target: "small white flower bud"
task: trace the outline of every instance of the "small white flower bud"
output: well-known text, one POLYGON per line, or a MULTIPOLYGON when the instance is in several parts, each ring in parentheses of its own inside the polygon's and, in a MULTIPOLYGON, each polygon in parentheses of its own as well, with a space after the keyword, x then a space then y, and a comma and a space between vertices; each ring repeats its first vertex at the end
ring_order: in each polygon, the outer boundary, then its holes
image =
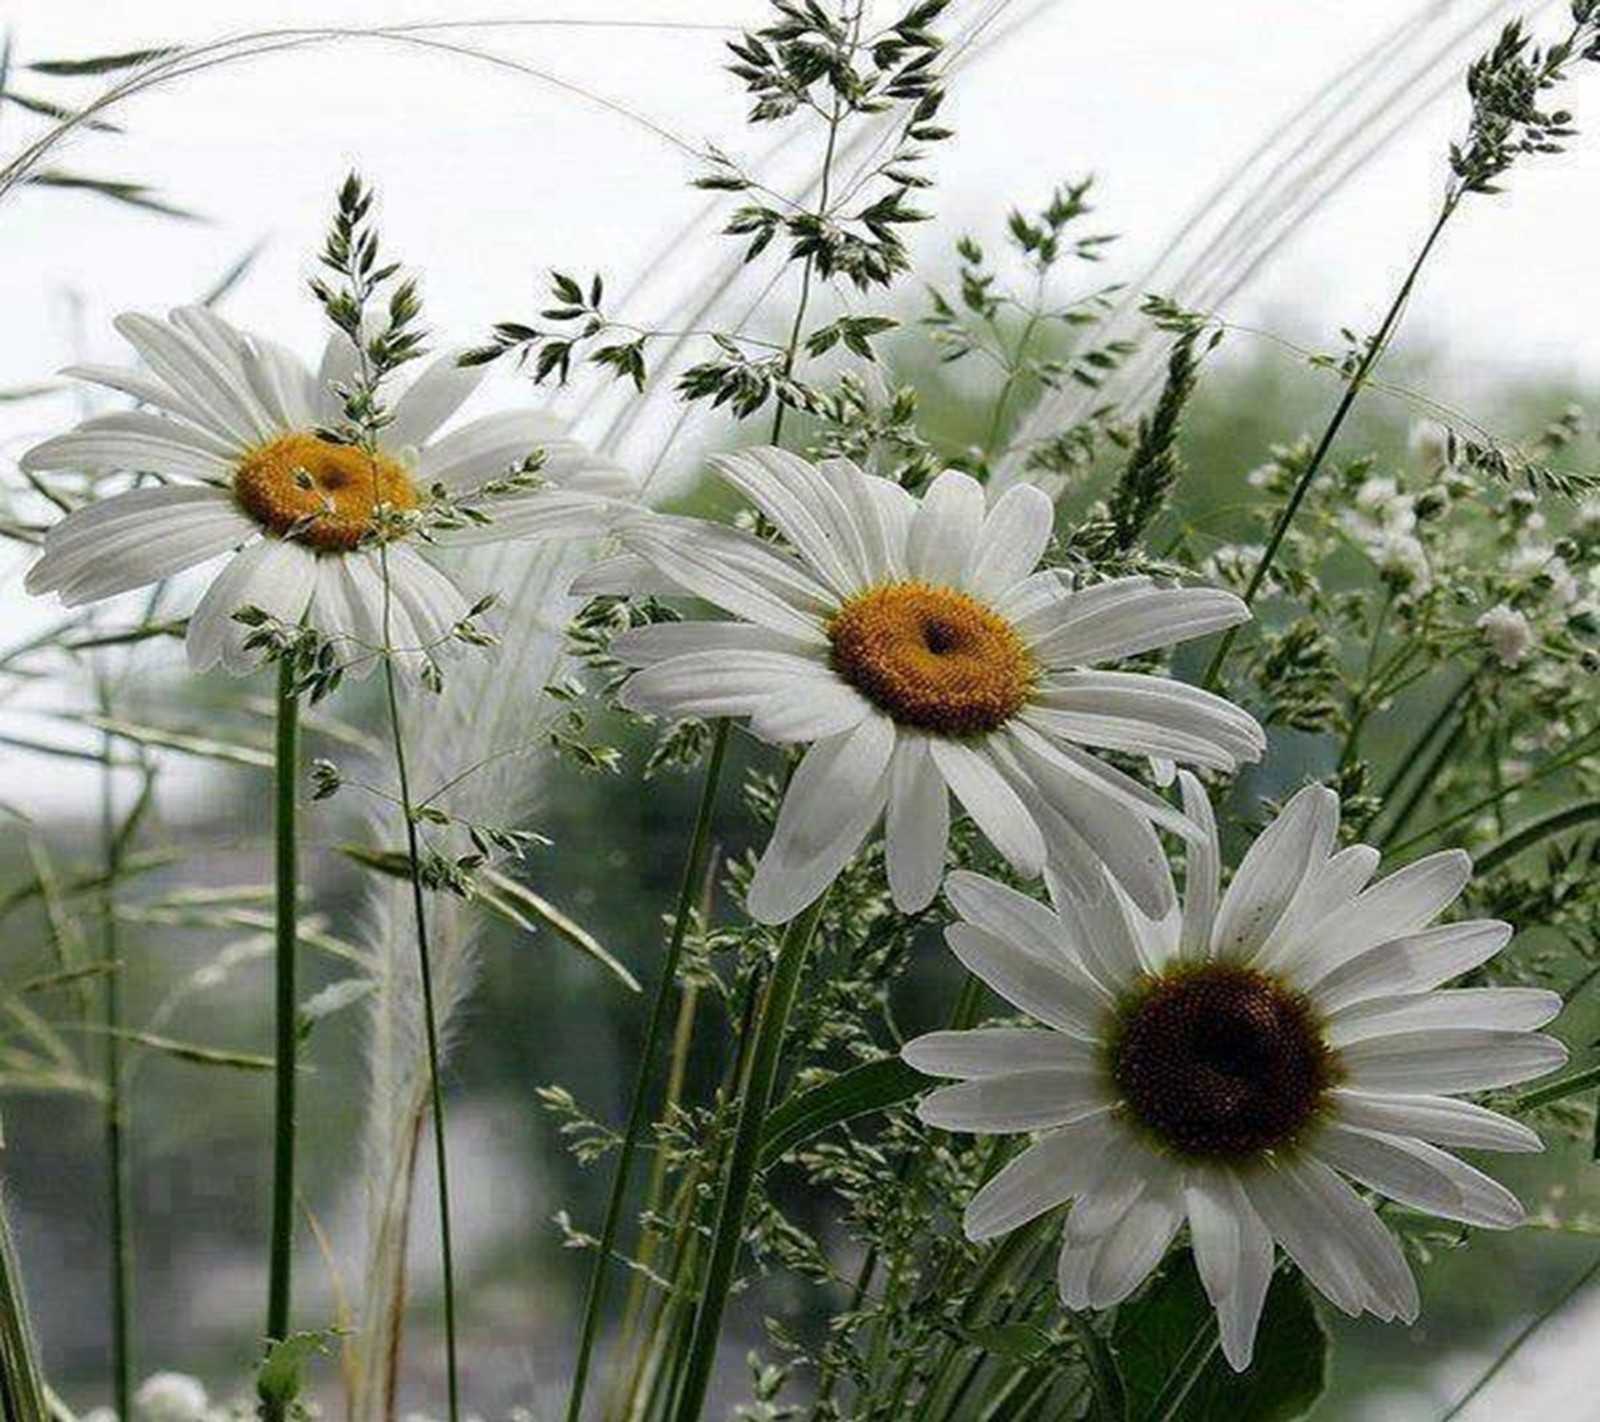
POLYGON ((1500 664, 1508 668, 1514 668, 1523 662, 1533 642, 1532 630, 1525 616, 1502 602, 1486 612, 1475 622, 1500 664))
POLYGON ((176 1372, 162 1372, 149 1376, 134 1396, 135 1413, 146 1422, 205 1422, 208 1409, 208 1397, 204 1387, 196 1378, 176 1372))

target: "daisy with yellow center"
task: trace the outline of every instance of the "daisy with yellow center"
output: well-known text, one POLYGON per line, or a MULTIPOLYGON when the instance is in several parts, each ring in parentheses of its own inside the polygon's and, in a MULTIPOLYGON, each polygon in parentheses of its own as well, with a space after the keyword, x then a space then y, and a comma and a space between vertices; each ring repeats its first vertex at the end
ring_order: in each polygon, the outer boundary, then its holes
POLYGON ((1540 1140, 1529 1128, 1457 1096, 1543 1076, 1567 1060, 1562 1043, 1536 1031, 1561 1010, 1559 994, 1524 988, 1436 989, 1501 951, 1512 930, 1498 921, 1433 922, 1465 888, 1471 864, 1459 850, 1429 855, 1368 886, 1380 856, 1364 844, 1336 850, 1339 804, 1333 792, 1313 786, 1296 795, 1246 854, 1225 894, 1220 891, 1220 848, 1205 792, 1183 773, 1184 804, 1205 833, 1190 849, 1182 907, 1152 918, 1114 886, 1090 901, 1048 875, 1053 908, 976 873, 951 874, 945 891, 960 917, 946 935, 960 961, 1037 1026, 934 1032, 906 1044, 904 1059, 927 1074, 961 1079, 926 1096, 918 1112, 931 1126, 983 1134, 1036 1134, 970 1201, 963 1222, 971 1239, 995 1238, 1068 1203, 1057 1279, 1062 1302, 1074 1309, 1111 1307, 1134 1292, 1185 1226, 1198 1271, 1219 1319, 1223 1352, 1236 1370, 1247 1367, 1278 1246, 1344 1312, 1411 1321, 1419 1312, 1416 1285, 1401 1250, 1355 1185, 1445 1219, 1492 1229, 1515 1226, 1524 1213, 1510 1191, 1440 1147, 1538 1151, 1540 1140))
POLYGON ((625 706, 669 716, 748 717, 753 734, 776 744, 811 743, 786 792, 774 835, 755 876, 748 907, 760 921, 784 922, 820 895, 881 817, 885 823, 889 883, 897 906, 912 912, 931 902, 943 870, 952 793, 992 843, 1025 875, 1038 875, 1049 858, 1065 878, 1087 889, 1098 882, 1102 860, 1138 903, 1159 915, 1171 899, 1155 825, 1193 834, 1187 817, 1139 782, 1088 752, 1095 748, 1227 770, 1260 756, 1265 737, 1251 716, 1216 695, 1164 678, 1088 668, 1226 628, 1249 616, 1243 602, 1223 590, 1176 588, 1133 577, 1074 591, 1056 572, 1037 568, 1052 533, 1053 505, 1043 491, 1020 484, 989 504, 981 485, 956 470, 939 475, 921 499, 840 459, 814 464, 777 449, 756 449, 714 461, 722 476, 757 506, 783 536, 788 549, 727 527, 689 519, 641 516, 618 528, 625 554, 579 581, 580 592, 665 588, 698 595, 739 620, 659 624, 618 637, 613 650, 637 670, 621 693, 625 706))
POLYGON ((349 639, 353 674, 369 671, 377 659, 359 654, 384 642, 385 564, 389 584, 388 638, 407 664, 446 650, 471 600, 420 550, 404 516, 424 512, 438 490, 457 498, 496 482, 539 453, 539 486, 498 495, 484 506, 491 522, 444 535, 442 542, 585 536, 600 532, 633 486, 621 470, 586 453, 544 412, 514 411, 491 415, 440 433, 482 380, 482 369, 461 369, 448 354, 430 365, 394 400, 374 453, 318 434, 340 423, 341 389, 355 380, 357 353, 342 335, 331 340, 316 374, 280 345, 241 332, 206 308, 189 306, 161 319, 126 313, 115 324, 144 362, 142 370, 85 365, 66 372, 136 399, 141 408, 97 416, 27 452, 21 464, 28 471, 73 471, 93 476, 138 475, 159 479, 76 509, 51 529, 26 582, 31 593, 57 593, 68 606, 93 602, 172 577, 231 552, 188 623, 188 655, 197 671, 221 664, 236 674, 252 670, 255 658, 233 613, 252 605, 288 624, 306 623, 329 637, 349 639))

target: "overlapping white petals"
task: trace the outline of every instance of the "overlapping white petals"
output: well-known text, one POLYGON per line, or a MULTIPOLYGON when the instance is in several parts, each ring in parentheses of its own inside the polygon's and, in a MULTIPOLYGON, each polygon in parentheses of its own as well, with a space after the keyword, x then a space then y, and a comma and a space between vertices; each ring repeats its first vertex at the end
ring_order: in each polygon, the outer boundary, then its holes
MULTIPOLYGON (((405 542, 391 543, 384 557, 374 548, 322 552, 262 527, 236 501, 231 486, 241 461, 264 444, 340 420, 339 386, 355 376, 356 353, 345 336, 330 340, 317 376, 284 346, 242 333, 205 307, 185 307, 164 320, 129 312, 115 324, 145 362, 143 370, 79 365, 67 373, 131 397, 145 407, 96 416, 26 452, 21 463, 30 471, 72 470, 93 475, 144 474, 193 483, 135 488, 73 512, 51 529, 27 583, 31 592, 56 592, 70 605, 99 600, 174 576, 233 549, 238 555, 213 580, 191 619, 188 646, 193 666, 247 672, 256 660, 243 646, 249 635, 232 614, 253 605, 291 624, 302 620, 349 646, 351 674, 370 672, 385 631, 404 662, 413 666, 448 651, 469 602, 452 580, 405 542)), ((529 537, 584 538, 603 532, 627 504, 633 488, 623 470, 586 452, 547 414, 519 411, 486 417, 434 439, 483 377, 446 355, 429 366, 398 399, 381 437, 384 455, 407 467, 425 495, 437 484, 458 495, 500 479, 534 454, 542 455, 539 486, 496 497, 487 522, 458 531, 462 543, 529 537)))
POLYGON ((749 717, 756 736, 778 742, 822 739, 859 723, 864 696, 830 660, 832 622, 854 598, 899 583, 963 594, 1011 625, 1039 674, 1023 709, 994 731, 945 735, 910 717, 893 724, 898 745, 884 799, 890 889, 898 908, 915 912, 930 902, 948 828, 950 796, 1021 874, 1035 877, 1047 866, 1088 893, 1099 881, 1102 863, 1144 910, 1162 914, 1173 898, 1153 824, 1192 834, 1193 824, 1164 798, 1084 750, 1111 750, 1227 771, 1261 755, 1265 738, 1253 717, 1210 693, 1152 676, 1081 670, 1084 664, 1157 648, 1233 625, 1249 613, 1232 594, 1162 586, 1140 577, 1075 591, 1056 573, 1035 570, 1053 533, 1054 505, 1039 489, 1019 484, 990 503, 981 484, 959 470, 939 474, 920 497, 841 458, 811 462, 781 449, 757 448, 715 457, 713 467, 781 534, 781 544, 700 520, 644 515, 616 527, 624 555, 580 579, 574 590, 585 594, 676 591, 696 596, 784 641, 744 643, 726 622, 709 623, 703 640, 684 630, 659 639, 653 629, 622 641, 622 659, 643 668, 627 703, 663 715, 749 717), (746 646, 811 655, 825 675, 806 679, 780 660, 765 664, 772 695, 761 699, 755 663, 731 664, 746 646), (730 666, 717 676, 701 653, 727 654, 730 666))
POLYGON ((1432 854, 1365 888, 1378 856, 1361 845, 1337 850, 1338 801, 1316 786, 1298 793, 1255 842, 1223 893, 1215 816, 1197 780, 1182 776, 1184 803, 1201 836, 1188 846, 1184 899, 1161 916, 1148 915, 1115 883, 1086 898, 1052 876, 1053 908, 969 871, 950 875, 946 894, 960 918, 945 934, 957 957, 1011 1007, 1043 1025, 934 1032, 906 1043, 901 1055, 915 1069, 957 1081, 926 1096, 919 1113, 929 1125, 976 1134, 1041 1133, 972 1197, 964 1223, 972 1239, 989 1239, 1067 1204, 1057 1286, 1069 1308, 1109 1307, 1138 1287, 1185 1225, 1203 1287, 1218 1317, 1224 1355, 1236 1370, 1249 1366, 1278 1247, 1338 1309, 1411 1322, 1420 1302, 1403 1252, 1356 1186, 1441 1217, 1484 1228, 1513 1228, 1524 1216, 1517 1198, 1485 1172, 1450 1155, 1450 1148, 1522 1152, 1541 1148, 1530 1128, 1454 1094, 1517 1084, 1560 1067, 1567 1055, 1559 1040, 1538 1033, 1562 1008, 1558 994, 1527 988, 1438 988, 1504 947, 1511 929, 1485 921, 1429 926, 1465 885, 1464 856, 1432 854), (1114 1062, 1122 1017, 1143 983, 1206 967, 1268 976, 1307 1001, 1322 1045, 1336 1063, 1329 1085, 1289 1146, 1246 1154, 1197 1154, 1168 1144, 1120 1084, 1114 1062), (1335 931, 1354 947, 1320 942, 1335 931))

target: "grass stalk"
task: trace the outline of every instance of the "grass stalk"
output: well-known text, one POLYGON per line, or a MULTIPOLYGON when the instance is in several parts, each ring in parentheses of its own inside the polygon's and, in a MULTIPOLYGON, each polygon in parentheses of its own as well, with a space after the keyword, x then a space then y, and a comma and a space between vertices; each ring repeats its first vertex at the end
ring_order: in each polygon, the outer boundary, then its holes
POLYGON ((705 1277, 695 1314, 683 1379, 673 1414, 678 1422, 693 1422, 702 1412, 713 1371, 727 1297, 732 1288, 750 1200, 756 1181, 763 1128, 776 1082, 790 1015, 796 1000, 813 936, 826 902, 826 894, 788 924, 779 945, 777 961, 756 1026, 745 1087, 741 1095, 732 1148, 724 1175, 705 1277))
MULTIPOLYGON (((269 1345, 285 1338, 289 1331, 295 1204, 296 1080, 298 1038, 296 965, 298 865, 296 803, 299 748, 299 698, 292 655, 282 655, 278 662, 275 791, 275 1112, 269 1290, 266 1336, 269 1345)), ((284 1422, 284 1403, 270 1398, 263 1403, 266 1422, 284 1422)))
POLYGON ((668 943, 640 1051, 630 1106, 588 1283, 576 1362, 566 1415, 569 1422, 577 1422, 581 1415, 605 1292, 606 1276, 618 1235, 632 1167, 644 1131, 655 1057, 671 1004, 679 966, 696 895, 704 874, 711 843, 711 821, 725 761, 730 729, 726 720, 717 723, 693 828, 668 943))
POLYGON ((10 1422, 48 1422, 50 1412, 22 1281, 19 1261, 14 1246, 4 1197, 0 1195, 0 1413, 10 1422))
POLYGON ((445 1114, 440 1068, 439 1032, 433 984, 426 906, 421 874, 420 843, 413 803, 393 654, 387 650, 390 586, 386 555, 383 560, 385 615, 384 681, 401 807, 407 838, 408 871, 416 931, 419 978, 422 996, 428 1063, 440 1239, 447 1374, 448 1414, 452 1422, 459 1418, 459 1384, 455 1279, 445 1114))
MULTIPOLYGON (((1339 400, 1288 500, 1280 511, 1243 595, 1245 603, 1253 606, 1292 523, 1312 485, 1322 469, 1348 417, 1390 343, 1423 270, 1459 204, 1460 192, 1452 189, 1377 330, 1349 378, 1339 400)), ((1235 625, 1224 634, 1201 682, 1206 689, 1215 689, 1223 665, 1237 637, 1239 628, 1235 625)))

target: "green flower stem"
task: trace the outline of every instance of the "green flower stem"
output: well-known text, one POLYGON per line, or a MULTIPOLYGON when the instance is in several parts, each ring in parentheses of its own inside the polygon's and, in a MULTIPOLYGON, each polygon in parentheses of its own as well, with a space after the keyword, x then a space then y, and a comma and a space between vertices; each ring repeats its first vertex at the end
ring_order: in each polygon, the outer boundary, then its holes
POLYGON ((448 1414, 452 1422, 459 1418, 459 1389, 455 1281, 445 1114, 440 1069, 440 1051, 418 833, 411 792, 393 655, 387 651, 390 589, 385 548, 383 572, 385 606, 384 613, 386 653, 383 659, 385 686, 402 814, 406 827, 409 873, 416 930, 419 980, 422 992, 428 1064, 440 1236, 447 1371, 448 1414))
POLYGON ((50 1412, 21 1278, 20 1266, 13 1243, 4 1199, 0 1196, 0 1413, 10 1422, 48 1422, 50 1412))
MULTIPOLYGON (((131 1243, 128 1226, 128 1161, 122 1055, 122 1021, 116 909, 116 884, 121 872, 122 842, 116 823, 113 737, 107 732, 102 739, 101 792, 101 826, 105 880, 99 904, 102 981, 102 1018, 106 1038, 104 1058, 104 1125, 110 1258, 109 1299, 111 1334, 111 1371, 113 1406, 119 1418, 131 1417, 131 1243)), ((110 712, 102 694, 102 714, 110 712)))
MULTIPOLYGON (((1378 330, 1348 380, 1341 397, 1311 457, 1274 524, 1261 557, 1252 574, 1244 594, 1245 603, 1252 606, 1261 589, 1292 522, 1330 452, 1350 412, 1389 345, 1423 269, 1460 201, 1460 189, 1453 189, 1442 206, 1434 224, 1385 315, 1378 330)), ((1225 632, 1201 682, 1205 689, 1215 689, 1223 665, 1240 631, 1237 625, 1225 632)))
MULTIPOLYGON (((299 700, 292 657, 284 654, 278 661, 275 810, 275 1112, 269 1295, 266 1335, 269 1344, 284 1339, 289 1332, 295 1199, 296 1070, 298 1038, 296 969, 298 864, 296 810, 299 737, 299 700)), ((270 1400, 263 1405, 267 1422, 283 1422, 283 1403, 270 1400)))
POLYGON ((683 1380, 673 1415, 679 1422, 693 1422, 701 1415, 713 1370, 727 1297, 732 1288, 749 1202, 756 1182, 762 1133, 781 1062, 784 1040, 812 940, 826 901, 825 894, 787 926, 779 945, 777 962, 755 1030, 746 1083, 741 1095, 733 1144, 723 1180, 704 1283, 697 1306, 683 1380))
POLYGON ((579 1422, 604 1298, 606 1275, 616 1243, 633 1162, 645 1128, 650 1087, 658 1043, 666 1023, 696 893, 704 875, 711 842, 711 823, 728 744, 730 725, 725 719, 717 723, 676 906, 671 933, 642 1043, 630 1106, 588 1283, 577 1358, 567 1412, 568 1422, 579 1422))

